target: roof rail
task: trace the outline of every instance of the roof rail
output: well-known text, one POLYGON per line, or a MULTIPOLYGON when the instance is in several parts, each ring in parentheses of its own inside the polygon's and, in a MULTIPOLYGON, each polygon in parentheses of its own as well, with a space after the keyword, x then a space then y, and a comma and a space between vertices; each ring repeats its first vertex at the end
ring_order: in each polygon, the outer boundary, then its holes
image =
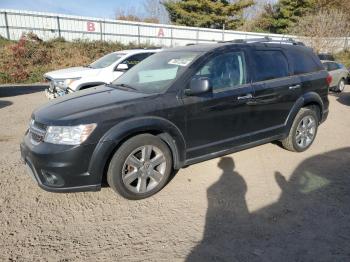
POLYGON ((226 41, 220 41, 217 43, 279 43, 281 44, 286 43, 294 45, 306 45, 302 42, 296 41, 294 39, 290 38, 278 40, 274 40, 271 38, 267 36, 260 38, 242 39, 238 39, 226 41))

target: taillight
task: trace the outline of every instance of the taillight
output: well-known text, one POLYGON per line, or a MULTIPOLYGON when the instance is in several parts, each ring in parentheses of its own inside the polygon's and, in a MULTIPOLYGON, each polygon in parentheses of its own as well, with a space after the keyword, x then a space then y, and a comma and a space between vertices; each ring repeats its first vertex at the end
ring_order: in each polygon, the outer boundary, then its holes
POLYGON ((326 81, 328 85, 329 87, 332 81, 332 77, 329 73, 326 79, 326 81))

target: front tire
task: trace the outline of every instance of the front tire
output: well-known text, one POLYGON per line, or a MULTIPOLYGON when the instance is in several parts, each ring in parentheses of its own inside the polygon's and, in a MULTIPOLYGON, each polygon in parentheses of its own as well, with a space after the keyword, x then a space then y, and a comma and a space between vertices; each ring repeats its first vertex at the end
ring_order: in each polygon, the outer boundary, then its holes
POLYGON ((107 180, 110 187, 125 198, 134 200, 146 198, 153 195, 163 188, 168 181, 172 170, 172 155, 167 145, 158 137, 148 134, 142 134, 132 138, 123 143, 111 159, 107 174, 107 180))
POLYGON ((284 148, 291 151, 296 152, 302 152, 308 149, 312 144, 316 136, 319 122, 318 116, 315 110, 312 108, 305 107, 307 108, 301 108, 294 120, 291 128, 287 137, 281 141, 284 148))

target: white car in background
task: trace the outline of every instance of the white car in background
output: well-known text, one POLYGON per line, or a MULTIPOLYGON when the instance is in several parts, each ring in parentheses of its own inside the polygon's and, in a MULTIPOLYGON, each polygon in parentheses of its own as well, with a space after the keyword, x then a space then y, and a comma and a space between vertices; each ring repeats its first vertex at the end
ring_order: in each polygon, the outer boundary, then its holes
POLYGON ((44 78, 49 82, 49 88, 45 89, 46 96, 50 99, 62 96, 69 93, 88 88, 104 84, 108 84, 119 77, 129 69, 144 59, 153 54, 162 50, 163 49, 134 49, 132 50, 125 50, 111 53, 104 56, 87 66, 75 67, 53 71, 44 74, 44 78))
POLYGON ((330 90, 337 92, 343 92, 348 81, 349 74, 349 70, 342 64, 334 61, 323 60, 320 62, 322 62, 325 68, 332 77, 332 80, 330 84, 330 90))

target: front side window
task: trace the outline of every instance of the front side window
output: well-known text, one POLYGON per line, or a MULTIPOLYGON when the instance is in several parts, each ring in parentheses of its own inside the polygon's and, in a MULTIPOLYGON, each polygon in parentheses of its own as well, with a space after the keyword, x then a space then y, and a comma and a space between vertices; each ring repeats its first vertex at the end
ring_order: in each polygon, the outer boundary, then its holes
POLYGON ((231 89, 238 86, 246 83, 246 76, 245 63, 244 56, 242 52, 232 52, 219 55, 213 58, 208 62, 196 73, 195 77, 207 77, 209 80, 214 92, 217 91, 223 91, 227 89, 231 89))
POLYGON ((155 93, 162 92, 169 88, 176 78, 183 74, 183 73, 196 58, 202 54, 202 52, 188 51, 162 51, 147 58, 132 68, 112 83, 112 84, 117 86, 119 85, 128 86, 141 92, 148 93, 155 93))
POLYGON ((125 54, 119 53, 110 53, 97 60, 89 65, 89 67, 96 69, 104 68, 109 66, 111 65, 118 60, 122 58, 125 54))
POLYGON ((129 57, 122 62, 120 63, 125 64, 128 66, 128 70, 149 56, 153 54, 154 53, 139 53, 141 54, 136 54, 129 57))
POLYGON ((287 59, 281 51, 275 50, 263 50, 261 51, 253 51, 253 55, 255 62, 255 79, 257 82, 262 81, 270 80, 289 76, 288 64, 287 59))

